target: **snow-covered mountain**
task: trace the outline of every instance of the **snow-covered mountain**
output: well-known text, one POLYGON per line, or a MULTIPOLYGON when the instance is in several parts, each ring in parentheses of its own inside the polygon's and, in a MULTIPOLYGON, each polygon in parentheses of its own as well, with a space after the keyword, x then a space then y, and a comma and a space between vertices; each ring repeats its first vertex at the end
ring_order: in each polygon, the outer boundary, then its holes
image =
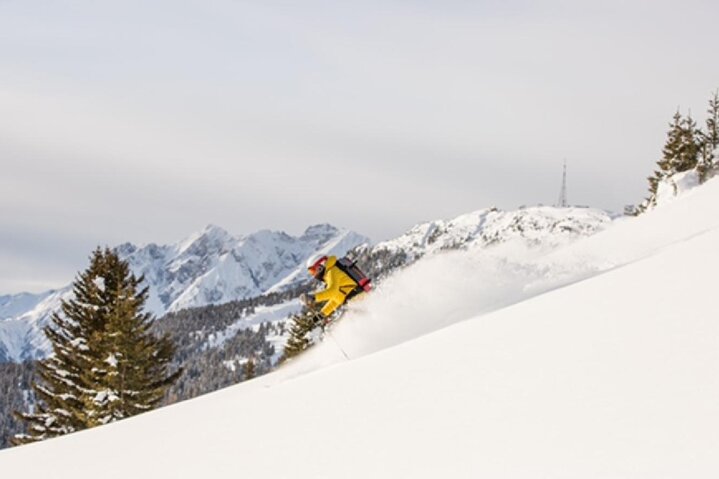
MULTIPOLYGON (((110 425, 33 445, 0 451, 3 472, 31 479, 51 477, 95 478, 100 470, 108 479, 147 474, 190 479, 212 471, 213 477, 427 477, 558 477, 707 478, 719 476, 719 404, 719 328, 715 295, 719 256, 719 178, 641 216, 614 221, 604 231, 549 252, 506 256, 480 247, 428 256, 393 276, 338 323, 329 339, 274 373, 228 389, 110 425), (117 461, 118 450, 132 461, 117 461)), ((519 245, 506 243, 516 253, 519 245)))
POLYGON ((60 290, 37 295, 42 298, 27 311, 21 313, 14 317, 10 317, 0 321, 0 362, 19 362, 45 356, 50 350, 49 345, 42 330, 49 320, 52 313, 59 310, 62 299, 71 297, 71 289, 67 287, 60 290))
POLYGON ((612 220, 613 216, 606 211, 589 208, 560 208, 539 206, 510 211, 504 211, 494 208, 480 210, 449 220, 440 220, 419 224, 398 238, 380 243, 372 247, 375 252, 383 250, 394 252, 400 251, 414 260, 425 255, 445 250, 461 249, 479 245, 487 246, 519 240, 530 246, 538 246, 553 248, 582 236, 589 236, 605 228, 612 220))
MULTIPOLYGON (((116 248, 120 256, 129 262, 133 271, 144 276, 150 291, 147 309, 158 316, 181 309, 222 303, 256 296, 272 291, 288 289, 308 280, 304 266, 305 260, 313 253, 341 254, 370 240, 361 235, 326 224, 309 227, 299 238, 284 233, 264 230, 246 236, 236 237, 221 228, 212 225, 175 244, 167 245, 150 244, 140 247, 127 243, 116 248)), ((69 287, 39 295, 0 296, 0 361, 19 361, 41 357, 50 351, 42 330, 53 312, 58 310, 62 299, 68 299, 72 293, 69 287)))
POLYGON ((150 245, 140 248, 130 244, 121 245, 118 249, 120 256, 129 262, 133 271, 144 276, 152 290, 148 305, 149 310, 158 315, 187 308, 222 303, 257 296, 272 290, 292 287, 307 279, 304 273, 304 261, 315 252, 326 252, 330 254, 342 254, 356 246, 370 241, 365 237, 350 231, 338 229, 330 225, 318 225, 308 228, 300 237, 294 237, 282 232, 264 230, 237 239, 218 226, 208 226, 202 231, 178 243, 167 246, 150 245))
POLYGON ((40 294, 23 293, 11 295, 0 296, 0 320, 8 318, 12 318, 31 310, 47 297, 56 291, 48 291, 40 294))

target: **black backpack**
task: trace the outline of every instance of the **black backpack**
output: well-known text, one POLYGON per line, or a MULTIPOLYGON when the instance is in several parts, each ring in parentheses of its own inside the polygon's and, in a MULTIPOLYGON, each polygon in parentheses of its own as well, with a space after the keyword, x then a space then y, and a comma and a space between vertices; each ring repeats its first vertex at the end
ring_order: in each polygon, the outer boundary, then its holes
POLYGON ((360 288, 366 292, 370 292, 372 288, 371 281, 359 268, 356 264, 356 260, 353 260, 346 256, 337 260, 336 266, 356 282, 360 288))

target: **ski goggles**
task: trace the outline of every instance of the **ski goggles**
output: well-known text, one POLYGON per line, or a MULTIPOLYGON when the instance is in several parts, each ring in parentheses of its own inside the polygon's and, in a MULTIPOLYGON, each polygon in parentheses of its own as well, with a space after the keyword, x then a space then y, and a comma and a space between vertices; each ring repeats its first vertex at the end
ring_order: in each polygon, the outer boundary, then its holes
POLYGON ((317 277, 317 276, 322 270, 327 260, 327 256, 322 256, 324 257, 319 258, 314 264, 308 267, 308 271, 312 276, 317 277))

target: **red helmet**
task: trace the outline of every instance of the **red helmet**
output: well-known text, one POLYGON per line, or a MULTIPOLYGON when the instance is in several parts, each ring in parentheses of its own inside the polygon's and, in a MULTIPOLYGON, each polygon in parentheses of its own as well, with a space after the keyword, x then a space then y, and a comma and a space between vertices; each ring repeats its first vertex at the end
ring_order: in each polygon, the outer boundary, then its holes
POLYGON ((317 254, 319 255, 314 255, 309 258, 306 263, 308 271, 314 278, 320 279, 324 270, 325 265, 328 259, 326 255, 317 254))

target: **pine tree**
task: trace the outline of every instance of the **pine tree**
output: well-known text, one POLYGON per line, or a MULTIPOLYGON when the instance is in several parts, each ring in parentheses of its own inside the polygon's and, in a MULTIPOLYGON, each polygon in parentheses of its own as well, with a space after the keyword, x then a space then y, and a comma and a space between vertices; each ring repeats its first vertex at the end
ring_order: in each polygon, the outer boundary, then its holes
POLYGON ((700 158, 700 153, 702 146, 702 134, 690 114, 684 118, 678 110, 673 117, 673 121, 669 125, 666 142, 662 150, 662 157, 657 163, 658 168, 652 176, 648 178, 650 195, 637 209, 638 213, 645 211, 648 207, 655 206, 658 187, 661 181, 678 173, 697 168, 700 158))
POLYGON ((716 168, 716 151, 719 146, 719 90, 713 94, 709 102, 709 106, 707 112, 706 131, 701 132, 700 155, 698 170, 701 182, 705 181, 708 177, 716 168))
POLYGON ((639 213, 645 212, 647 208, 651 206, 656 206, 656 197, 658 189, 659 182, 665 177, 663 172, 660 170, 655 170, 653 176, 648 177, 650 196, 644 200, 644 202, 638 206, 637 211, 639 213))
POLYGON ((86 396, 86 410, 90 412, 90 425, 103 424, 153 409, 163 398, 165 391, 178 376, 180 371, 168 375, 168 369, 175 349, 167 337, 157 338, 152 334, 151 329, 154 320, 153 316, 142 311, 148 295, 148 288, 139 289, 143 278, 137 278, 130 272, 129 265, 112 252, 107 251, 106 260, 109 274, 105 278, 104 293, 109 306, 105 331, 97 341, 103 354, 96 358, 96 363, 91 370, 96 387, 94 397, 86 396))
POLYGON ((256 375, 256 365, 254 357, 250 357, 246 363, 244 364, 243 371, 244 380, 248 380, 254 378, 256 375))
POLYGON ((708 115, 706 123, 707 130, 706 134, 707 140, 711 147, 715 150, 719 147, 719 90, 716 90, 709 102, 709 107, 707 111, 708 115))
POLYGON ((674 116, 667 135, 667 140, 663 149, 663 158, 657 163, 660 169, 662 178, 671 176, 677 173, 690 170, 696 167, 698 163, 700 146, 701 141, 700 138, 701 134, 691 116, 684 117, 677 111, 674 116))
POLYGON ((53 356, 38 363, 37 375, 39 380, 33 381, 33 388, 38 401, 36 411, 18 416, 26 421, 28 434, 15 436, 14 443, 18 444, 40 440, 77 431, 86 428, 87 419, 83 409, 83 396, 87 388, 83 380, 84 372, 90 369, 92 362, 89 343, 95 332, 102 329, 103 321, 101 317, 99 288, 93 279, 104 274, 100 251, 95 251, 91 259, 91 265, 87 270, 79 275, 73 285, 73 300, 63 301, 61 307, 62 315, 56 313, 51 316, 51 325, 46 327, 44 331, 52 346, 53 356))
POLYGON ((701 133, 691 115, 686 116, 688 117, 683 118, 681 123, 679 149, 676 156, 673 160, 672 169, 672 173, 677 173, 691 170, 697 167, 699 162, 701 139, 701 133))
POLYGON ((683 136, 682 130, 683 118, 678 110, 673 117, 673 122, 669 124, 669 129, 667 133, 667 139, 662 150, 662 157, 657 163, 659 170, 655 173, 655 177, 663 178, 671 175, 675 173, 674 168, 676 161, 680 154, 683 136))
POLYGON ((305 310, 300 313, 292 316, 290 330, 290 335, 285 346, 281 362, 285 361, 307 349, 312 343, 309 334, 316 326, 314 317, 316 313, 310 310, 305 310))
POLYGON ((53 314, 51 324, 44 329, 53 349, 53 355, 38 364, 38 377, 33 386, 39 401, 35 411, 18 415, 28 423, 27 434, 16 436, 15 444, 38 441, 110 422, 152 409, 162 398, 166 389, 179 376, 180 370, 170 375, 168 369, 175 348, 167 337, 157 338, 150 331, 154 318, 142 310, 148 295, 147 288, 139 289, 143 278, 138 278, 130 272, 129 265, 108 249, 98 249, 93 252, 89 268, 80 274, 73 284, 73 298, 62 302, 60 314, 53 314))
POLYGON ((657 162, 658 170, 655 170, 653 175, 647 178, 649 183, 649 196, 637 209, 639 213, 644 212, 648 208, 656 205, 656 197, 659 183, 665 178, 675 174, 676 159, 680 156, 681 147, 683 139, 683 134, 682 130, 683 120, 681 114, 678 110, 673 117, 673 122, 669 124, 669 128, 666 141, 662 151, 662 158, 657 162))

